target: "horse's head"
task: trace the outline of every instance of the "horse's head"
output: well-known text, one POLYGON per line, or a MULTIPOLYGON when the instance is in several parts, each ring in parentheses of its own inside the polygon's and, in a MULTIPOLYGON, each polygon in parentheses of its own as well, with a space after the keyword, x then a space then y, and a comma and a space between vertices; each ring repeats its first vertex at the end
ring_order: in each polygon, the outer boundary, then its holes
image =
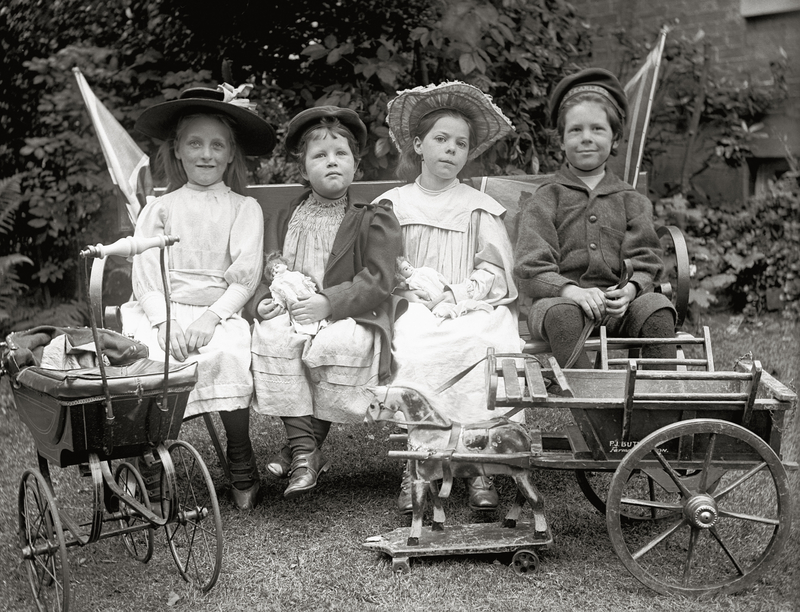
POLYGON ((407 424, 424 423, 445 427, 450 427, 450 421, 437 412, 427 394, 420 389, 407 385, 374 386, 368 388, 374 397, 367 411, 367 420, 404 422, 395 415, 401 411, 407 424))
POLYGON ((398 421, 402 419, 396 419, 396 413, 402 410, 397 402, 397 398, 398 394, 395 388, 390 386, 375 386, 373 387, 368 387, 368 391, 374 396, 367 410, 366 419, 368 422, 373 423, 380 421, 398 421))

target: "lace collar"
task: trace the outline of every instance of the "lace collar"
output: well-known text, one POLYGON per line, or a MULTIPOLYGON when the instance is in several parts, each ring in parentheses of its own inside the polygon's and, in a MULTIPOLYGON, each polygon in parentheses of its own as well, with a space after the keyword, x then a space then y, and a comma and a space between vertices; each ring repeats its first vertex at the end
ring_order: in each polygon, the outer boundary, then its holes
POLYGON ((322 198, 318 198, 313 189, 305 201, 307 205, 315 206, 321 208, 333 208, 346 205, 348 201, 348 194, 346 193, 341 197, 335 200, 329 200, 322 198))

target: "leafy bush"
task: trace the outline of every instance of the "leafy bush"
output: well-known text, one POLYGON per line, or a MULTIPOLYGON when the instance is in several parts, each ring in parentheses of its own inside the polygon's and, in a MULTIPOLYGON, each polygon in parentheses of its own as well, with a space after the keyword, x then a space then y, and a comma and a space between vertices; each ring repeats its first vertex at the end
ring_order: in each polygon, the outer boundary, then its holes
MULTIPOLYGON (((17 296, 28 287, 20 282, 16 269, 19 264, 33 264, 31 259, 17 252, 0 255, 0 338, 4 337, 11 319, 13 310, 17 302, 17 296)), ((8 178, 0 179, 0 235, 4 236, 10 234, 13 227, 13 221, 21 200, 20 193, 20 179, 19 174, 8 178)))
POLYGON ((800 264, 796 254, 800 252, 800 188, 798 184, 799 173, 795 170, 770 183, 766 194, 750 198, 744 210, 732 211, 717 209, 704 203, 691 206, 681 194, 660 200, 656 206, 656 214, 665 222, 679 225, 686 231, 690 255, 695 272, 690 297, 690 305, 703 310, 713 307, 731 308, 753 319, 768 307, 775 308, 776 302, 785 315, 792 317, 800 316, 800 264))

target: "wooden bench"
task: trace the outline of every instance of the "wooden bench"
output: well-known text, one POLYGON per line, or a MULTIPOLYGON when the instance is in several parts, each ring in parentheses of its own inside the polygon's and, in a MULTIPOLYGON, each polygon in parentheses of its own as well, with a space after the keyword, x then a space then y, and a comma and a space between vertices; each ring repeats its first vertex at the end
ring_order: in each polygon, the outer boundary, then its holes
MULTIPOLYGON (((477 189, 486 193, 502 204, 507 211, 504 220, 512 244, 516 241, 518 217, 522 201, 534 192, 549 175, 516 175, 504 177, 481 177, 466 179, 466 183, 477 189)), ((688 308, 689 290, 689 260, 686 242, 681 230, 674 226, 657 226, 657 231, 664 247, 673 254, 671 259, 672 263, 664 281, 655 289, 670 297, 678 313, 677 328, 682 326, 688 308)), ((265 223, 265 251, 281 249, 277 234, 277 224, 273 222, 306 188, 298 184, 283 185, 260 185, 248 187, 248 193, 258 200, 263 210, 265 223)), ((371 202, 391 189, 403 185, 401 181, 365 181, 354 183, 351 188, 352 197, 360 201, 371 202)), ((550 352, 546 343, 530 341, 526 324, 522 320, 520 334, 526 340, 525 352, 538 353, 550 352)), ((642 173, 638 182, 640 192, 646 192, 646 174, 642 173)), ((588 347, 599 348, 599 341, 590 338, 588 347)), ((521 311, 526 312, 525 298, 521 298, 521 311)))
MULTIPOLYGON (((512 244, 517 234, 517 223, 521 202, 541 185, 548 175, 516 175, 504 177, 482 177, 466 179, 466 183, 494 197, 507 210, 504 220, 512 244)), ((656 289, 670 297, 678 313, 678 328, 682 325, 687 311, 689 292, 689 263, 687 246, 683 234, 676 226, 658 226, 657 231, 665 248, 671 251, 673 265, 669 266, 665 279, 656 289)), ((308 188, 298 184, 278 185, 258 185, 248 187, 248 193, 259 202, 263 210, 265 227, 265 251, 280 249, 276 219, 308 188)), ((94 259, 90 282, 90 306, 93 310, 99 326, 121 331, 121 323, 118 306, 103 307, 103 277, 106 258, 94 259)), ((351 188, 351 196, 358 201, 371 202, 387 191, 404 183, 398 181, 364 181, 354 183, 351 188)), ((525 318, 520 316, 520 336, 525 342, 524 353, 542 354, 551 352, 547 343, 530 339, 525 318)), ((203 414, 205 421, 226 476, 230 479, 227 463, 211 415, 203 414)), ((604 345, 607 349, 637 351, 638 345, 624 340, 607 339, 604 345)), ((590 338, 585 345, 587 350, 602 355, 600 338, 590 338)), ((639 190, 644 192, 645 177, 640 175, 639 190)), ((524 297, 521 301, 521 312, 526 312, 524 297)), ((609 359, 604 356, 606 365, 609 359)))

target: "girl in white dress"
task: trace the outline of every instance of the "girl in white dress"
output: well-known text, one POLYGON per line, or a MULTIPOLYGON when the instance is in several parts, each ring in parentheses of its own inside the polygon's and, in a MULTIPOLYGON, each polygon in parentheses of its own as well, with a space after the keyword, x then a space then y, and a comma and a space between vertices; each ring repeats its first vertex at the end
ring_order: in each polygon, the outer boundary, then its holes
POLYGON ((257 287, 261 277, 263 240, 263 215, 257 200, 244 195, 246 171, 244 155, 268 155, 276 141, 273 128, 258 116, 241 96, 247 87, 222 86, 217 89, 195 88, 184 91, 179 99, 156 105, 144 111, 137 121, 136 130, 164 141, 158 154, 168 180, 167 193, 145 207, 136 222, 135 236, 177 235, 181 240, 169 249, 166 263, 170 294, 170 337, 166 338, 166 310, 158 250, 152 250, 134 257, 132 278, 135 301, 123 306, 123 331, 148 345, 152 359, 163 359, 166 349, 175 360, 198 362, 198 380, 188 399, 185 417, 207 412, 218 412, 225 428, 234 502, 241 510, 255 506, 260 482, 249 434, 249 408, 254 387, 250 370, 250 329, 239 313, 257 287))
POLYGON ((280 249, 292 269, 313 279, 318 291, 284 306, 264 284, 257 290, 252 301, 256 318, 251 347, 257 412, 282 418, 286 433, 286 445, 266 463, 269 473, 289 480, 283 496, 290 500, 316 488, 319 476, 331 467, 322 449, 332 423, 363 422, 372 395, 366 387, 387 381, 391 371, 391 334, 399 300, 393 296, 395 259, 400 253, 400 228, 388 202, 369 204, 350 197, 349 189, 367 140, 367 129, 354 110, 325 105, 302 111, 288 123, 285 148, 298 162, 309 189, 291 204, 275 228, 280 249), (328 320, 315 336, 298 332, 293 323, 305 326, 328 320))
MULTIPOLYGON (((393 355, 398 369, 395 380, 412 380, 434 389, 484 356, 490 346, 501 352, 518 352, 522 349, 519 337, 516 305, 517 291, 512 278, 513 262, 512 247, 502 219, 505 209, 491 197, 459 182, 458 175, 467 163, 514 129, 510 122, 482 91, 465 83, 451 82, 403 91, 389 103, 387 121, 391 136, 401 155, 397 175, 410 183, 385 193, 380 199, 390 199, 401 227, 404 254, 411 266, 432 268, 449 281, 442 295, 428 303, 413 302, 395 324, 393 355), (449 305, 451 316, 443 319, 434 312, 449 305)), ((498 415, 486 409, 486 392, 483 369, 478 367, 441 394, 449 418, 462 423, 479 422, 498 415)), ((470 507, 480 510, 494 510, 498 502, 496 491, 488 477, 477 477, 468 481, 470 507)), ((411 512, 410 489, 406 478, 398 502, 401 512, 411 512)))

